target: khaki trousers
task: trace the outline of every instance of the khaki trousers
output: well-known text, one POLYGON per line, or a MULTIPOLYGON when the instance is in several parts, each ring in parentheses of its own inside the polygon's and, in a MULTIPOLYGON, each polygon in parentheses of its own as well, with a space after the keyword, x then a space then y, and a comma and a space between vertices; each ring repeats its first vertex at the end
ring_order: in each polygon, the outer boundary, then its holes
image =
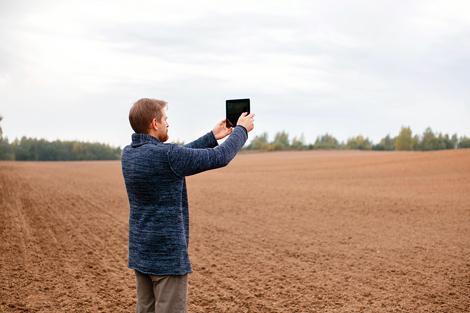
POLYGON ((137 303, 136 313, 187 313, 187 275, 177 276, 157 276, 144 274, 136 270, 135 271, 136 277, 137 303))

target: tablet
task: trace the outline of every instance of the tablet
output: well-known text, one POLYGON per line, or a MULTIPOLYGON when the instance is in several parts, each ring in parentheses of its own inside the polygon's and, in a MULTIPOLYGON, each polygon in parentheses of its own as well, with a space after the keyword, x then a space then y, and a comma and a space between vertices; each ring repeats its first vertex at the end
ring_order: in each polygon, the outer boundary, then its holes
POLYGON ((229 127, 235 127, 237 124, 238 119, 243 112, 247 112, 249 115, 250 111, 250 99, 248 98, 246 99, 236 99, 226 100, 226 126, 229 127))

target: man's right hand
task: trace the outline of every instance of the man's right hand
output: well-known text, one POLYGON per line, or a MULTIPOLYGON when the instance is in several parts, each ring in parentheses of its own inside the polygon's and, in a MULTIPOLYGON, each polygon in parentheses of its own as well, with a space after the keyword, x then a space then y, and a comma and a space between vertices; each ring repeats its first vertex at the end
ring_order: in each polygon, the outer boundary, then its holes
POLYGON ((244 127, 249 133, 254 127, 254 118, 255 114, 253 113, 247 115, 247 112, 243 112, 245 113, 242 113, 237 122, 237 125, 240 125, 244 127))

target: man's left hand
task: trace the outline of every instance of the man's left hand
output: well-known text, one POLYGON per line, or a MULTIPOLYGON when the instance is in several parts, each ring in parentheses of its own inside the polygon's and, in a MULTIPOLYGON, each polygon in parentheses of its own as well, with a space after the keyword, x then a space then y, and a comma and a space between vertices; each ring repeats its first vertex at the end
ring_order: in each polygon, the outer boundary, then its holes
POLYGON ((226 127, 226 121, 225 119, 217 123, 217 124, 212 131, 216 139, 218 140, 222 139, 232 133, 232 129, 231 127, 229 128, 226 127))

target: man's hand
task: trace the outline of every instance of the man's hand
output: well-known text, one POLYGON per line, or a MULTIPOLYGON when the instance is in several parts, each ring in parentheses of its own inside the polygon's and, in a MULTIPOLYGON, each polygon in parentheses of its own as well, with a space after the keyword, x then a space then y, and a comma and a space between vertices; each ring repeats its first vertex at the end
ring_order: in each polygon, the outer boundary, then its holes
POLYGON ((232 129, 231 127, 229 128, 226 127, 226 121, 225 119, 217 123, 217 124, 212 131, 216 139, 218 140, 222 139, 232 133, 232 129))
POLYGON ((249 133, 254 127, 254 113, 248 114, 246 113, 248 112, 243 112, 245 113, 242 113, 238 120, 237 125, 240 125, 244 127, 249 133))

